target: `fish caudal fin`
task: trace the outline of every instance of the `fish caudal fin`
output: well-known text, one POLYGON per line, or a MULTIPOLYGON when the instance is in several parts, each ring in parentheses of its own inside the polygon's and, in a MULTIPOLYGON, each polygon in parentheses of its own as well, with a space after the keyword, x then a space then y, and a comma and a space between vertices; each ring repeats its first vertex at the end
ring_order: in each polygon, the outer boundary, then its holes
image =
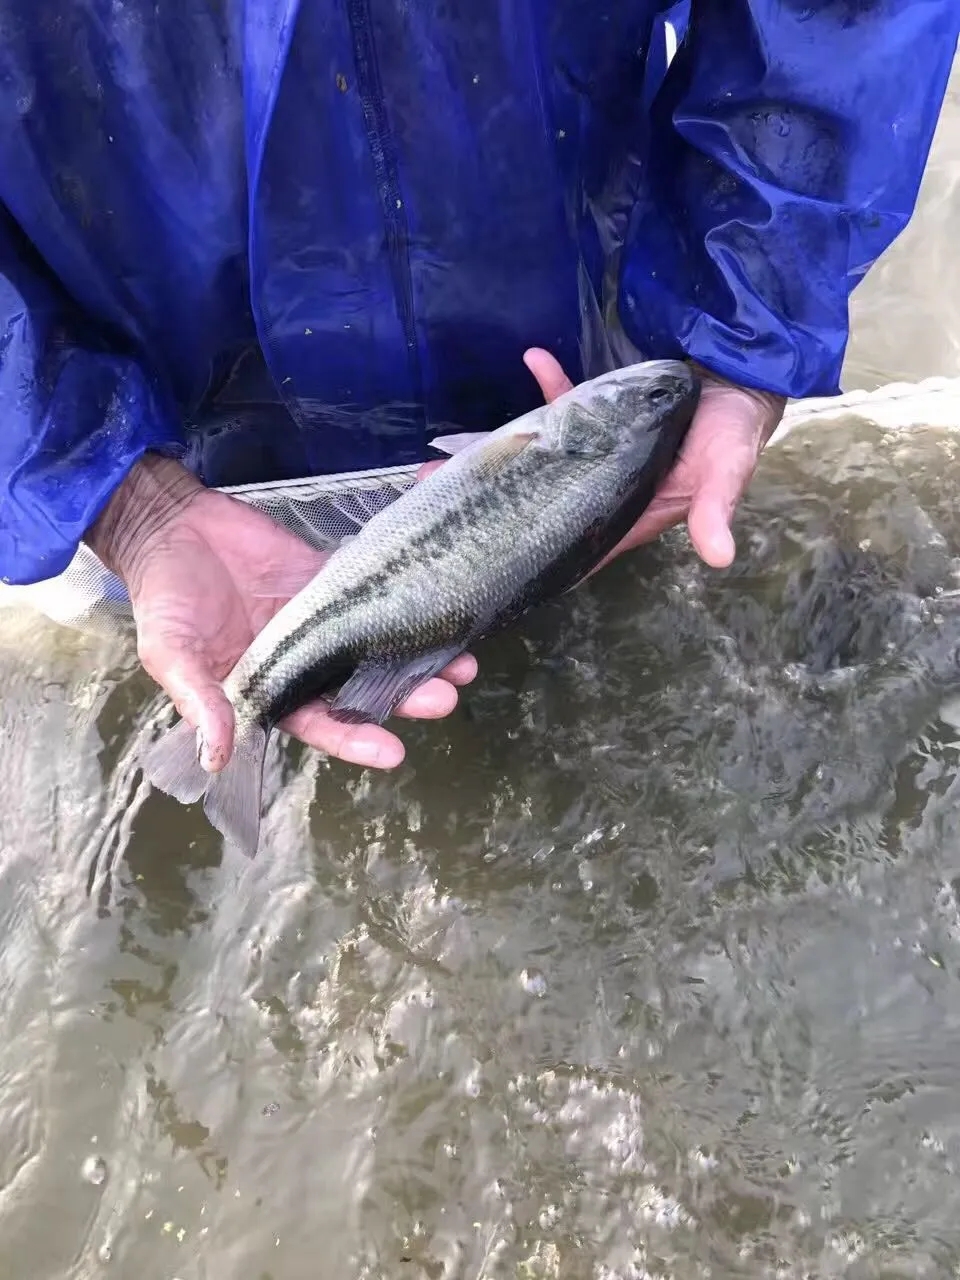
POLYGON ((184 804, 194 803, 204 795, 210 776, 199 764, 198 753, 199 742, 196 730, 186 720, 181 720, 148 749, 142 761, 143 774, 155 787, 184 804))
POLYGON ((208 819, 227 841, 237 846, 247 856, 252 858, 256 853, 259 843, 263 773, 268 733, 258 724, 247 726, 237 735, 230 760, 218 773, 209 773, 199 764, 197 733, 186 721, 181 720, 149 749, 143 760, 143 774, 155 787, 187 805, 204 798, 204 810, 208 819))
POLYGON ((235 742, 233 754, 224 769, 210 776, 204 803, 204 811, 211 824, 229 841, 235 844, 250 858, 255 856, 259 843, 263 775, 268 733, 258 724, 252 724, 235 742))

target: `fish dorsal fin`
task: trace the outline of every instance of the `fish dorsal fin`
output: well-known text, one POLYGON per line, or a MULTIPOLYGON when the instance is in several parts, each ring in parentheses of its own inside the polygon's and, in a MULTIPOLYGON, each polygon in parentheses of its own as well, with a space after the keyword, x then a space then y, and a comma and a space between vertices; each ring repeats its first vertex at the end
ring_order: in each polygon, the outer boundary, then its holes
POLYGON ((470 446, 489 438, 491 432, 467 432, 435 437, 429 443, 431 449, 453 456, 470 446))
POLYGON ((462 646, 452 646, 393 661, 372 659, 360 664, 338 692, 330 707, 331 717, 341 723, 356 724, 371 723, 382 724, 413 691, 445 669, 463 650, 462 646))
POLYGON ((469 447, 480 445, 476 452, 477 464, 482 474, 495 474, 521 453, 537 436, 537 432, 522 432, 518 431, 497 435, 491 432, 465 433, 437 438, 430 442, 431 447, 455 456, 469 447))

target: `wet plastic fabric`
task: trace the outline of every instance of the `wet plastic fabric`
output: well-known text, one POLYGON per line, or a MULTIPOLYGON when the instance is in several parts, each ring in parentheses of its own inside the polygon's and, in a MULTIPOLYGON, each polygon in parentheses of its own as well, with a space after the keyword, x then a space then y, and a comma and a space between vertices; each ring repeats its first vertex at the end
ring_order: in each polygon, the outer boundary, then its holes
POLYGON ((530 344, 550 348, 575 380, 602 371, 632 347, 645 356, 689 355, 742 382, 795 396, 835 392, 845 343, 848 293, 909 220, 956 48, 960 17, 957 0, 696 0, 667 9, 648 0, 256 0, 0 0, 0 578, 25 583, 59 574, 107 497, 144 449, 177 451, 211 484, 228 485, 414 463, 438 431, 489 429, 535 405, 538 394, 520 360, 530 344), (668 17, 681 42, 670 66, 668 17))

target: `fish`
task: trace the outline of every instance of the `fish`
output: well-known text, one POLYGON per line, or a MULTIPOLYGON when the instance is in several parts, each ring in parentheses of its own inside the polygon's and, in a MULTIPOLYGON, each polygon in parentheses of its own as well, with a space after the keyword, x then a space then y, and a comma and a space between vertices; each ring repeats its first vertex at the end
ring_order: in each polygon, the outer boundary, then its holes
POLYGON ((234 750, 222 770, 211 773, 201 768, 199 733, 182 719, 150 747, 140 764, 150 784, 188 805, 203 799, 206 818, 222 837, 252 859, 259 848, 264 764, 269 736, 285 717, 311 700, 327 698, 331 716, 344 723, 383 723, 410 694, 482 638, 516 623, 529 610, 572 589, 612 551, 644 512, 679 451, 700 399, 700 380, 688 363, 653 359, 600 375, 492 431, 441 436, 429 443, 448 460, 371 517, 264 626, 222 682, 235 715, 234 750))

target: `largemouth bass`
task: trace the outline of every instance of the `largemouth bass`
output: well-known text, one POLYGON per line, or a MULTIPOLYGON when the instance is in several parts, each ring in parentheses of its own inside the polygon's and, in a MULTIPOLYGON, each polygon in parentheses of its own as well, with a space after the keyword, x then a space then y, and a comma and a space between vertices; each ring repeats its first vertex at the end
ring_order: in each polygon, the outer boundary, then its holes
POLYGON ((382 723, 404 699, 482 637, 513 622, 532 607, 573 587, 609 553, 639 518, 677 454, 699 399, 699 381, 687 365, 676 361, 650 361, 598 377, 488 434, 437 439, 432 444, 451 458, 375 516, 264 626, 222 684, 235 713, 234 751, 224 768, 212 775, 200 767, 196 732, 182 720, 152 747, 142 766, 151 783, 186 804, 203 798, 206 817, 223 836, 253 857, 259 842, 262 778, 268 735, 285 716, 313 699, 334 694, 330 713, 340 721, 382 723))

